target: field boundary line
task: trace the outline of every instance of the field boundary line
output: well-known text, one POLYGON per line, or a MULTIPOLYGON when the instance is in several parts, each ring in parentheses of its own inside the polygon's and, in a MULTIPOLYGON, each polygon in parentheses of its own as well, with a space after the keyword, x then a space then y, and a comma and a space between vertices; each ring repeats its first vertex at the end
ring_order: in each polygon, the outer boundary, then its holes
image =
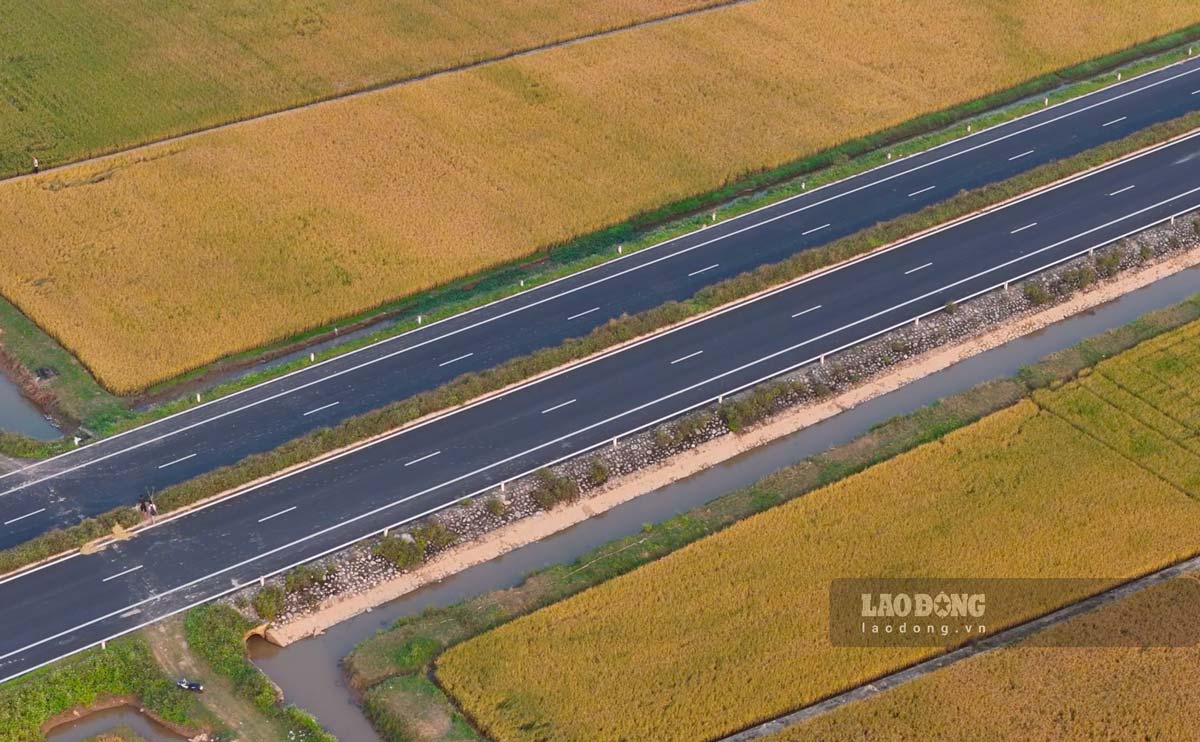
POLYGON ((31 178, 41 174, 51 173, 70 167, 104 163, 110 159, 160 145, 184 141, 194 137, 341 101, 352 99, 431 79, 476 69, 498 63, 620 34, 626 32, 755 2, 760 0, 716 0, 713 4, 650 17, 603 29, 586 32, 450 66, 433 69, 406 77, 387 80, 347 92, 331 94, 286 107, 233 119, 225 122, 173 135, 165 136, 41 169, 39 173, 24 173, 0 178, 0 183, 31 178))
POLYGON ((1044 630, 1185 574, 1200 571, 1200 556, 1192 556, 1162 568, 1121 582, 1105 590, 929 659, 909 665, 794 711, 726 736, 716 738, 715 742, 746 742, 763 738, 831 712, 845 705, 877 696, 886 691, 965 660, 996 650, 1012 646, 1044 630))

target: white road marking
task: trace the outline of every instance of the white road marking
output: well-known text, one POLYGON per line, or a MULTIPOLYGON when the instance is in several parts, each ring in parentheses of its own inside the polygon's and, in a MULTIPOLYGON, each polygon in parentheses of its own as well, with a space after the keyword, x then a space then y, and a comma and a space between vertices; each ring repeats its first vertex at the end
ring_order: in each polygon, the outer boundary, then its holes
POLYGON ((314 409, 307 412, 303 413, 303 416, 308 416, 331 408, 339 405, 341 401, 336 401, 314 409))
POLYGON ((1110 196, 1114 196, 1130 190, 1135 188, 1135 185, 1130 185, 1123 188, 1117 190, 1108 194, 1110 196))
POLYGON ((429 459, 439 455, 442 452, 439 450, 416 459, 408 462, 404 466, 406 467, 411 466, 429 459))
POLYGON ((932 185, 914 192, 907 194, 910 198, 932 190, 932 189, 936 187, 932 185))
POLYGON ((198 455, 195 453, 193 453, 188 455, 172 461, 168 462, 157 467, 160 470, 193 458, 198 455))
POLYGON ((471 357, 475 353, 471 352, 438 364, 440 368, 465 359, 471 357))
POLYGON ((138 566, 125 570, 121 572, 102 579, 102 583, 105 583, 131 573, 142 569, 144 565, 138 565, 138 566))
POLYGON ((299 506, 292 506, 271 515, 258 519, 258 523, 262 523, 291 512, 297 509, 299 506))
POLYGON ((1026 156, 1033 153, 1036 150, 1029 150, 1008 158, 1009 162, 1026 156))
POLYGON ((2 524, 6 526, 24 519, 38 514, 44 512, 47 508, 41 508, 21 516, 8 520, 2 524))
POLYGON ((1197 90, 1192 92, 1191 95, 1195 95, 1200 94, 1200 89, 1197 90))
POLYGON ((567 317, 568 321, 573 320, 591 313, 598 311, 601 308, 597 306, 582 312, 569 316, 567 317))
POLYGON ((1015 234, 1020 232, 1031 228, 1037 226, 1038 222, 1034 222, 1010 231, 1010 234, 1015 234))
POLYGON ((904 275, 908 275, 924 269, 931 266, 934 263, 928 262, 922 265, 911 269, 904 272, 904 275))
POLYGON ((546 409, 542 410, 541 414, 546 414, 562 408, 572 404, 576 402, 576 399, 571 399, 571 400, 564 402, 546 409))
POLYGON ((796 318, 811 312, 821 309, 823 305, 817 305, 791 315, 792 318, 796 318))
POLYGON ((690 277, 698 275, 707 271, 715 268, 719 266, 719 262, 718 264, 713 264, 701 269, 692 272, 687 274, 689 278, 690 277))
POLYGON ((670 366, 687 360, 700 355, 705 351, 699 350, 683 357, 674 360, 670 362, 670 366))
MULTIPOLYGON (((923 169, 928 168, 1057 122, 1123 99, 1196 73, 1200 71, 1200 67, 1194 67, 1139 87, 1133 87, 1115 96, 1103 98, 1084 106, 987 140, 903 170, 886 175, 878 179, 834 194, 826 198, 809 202, 792 210, 766 218, 760 221, 716 237, 633 266, 624 270, 534 301, 527 305, 511 309, 475 323, 417 343, 332 373, 235 408, 195 422, 157 436, 81 463, 77 465, 63 468, 52 474, 25 482, 0 493, 2 496, 78 470, 189 430, 299 391, 309 387, 361 369, 423 346, 495 321, 599 284, 709 245, 779 220, 787 218, 797 213, 843 198, 923 169)), ((325 360, 318 363, 260 383, 201 404, 163 417, 103 439, 92 446, 73 449, 0 475, 2 479, 42 466, 50 462, 76 454, 80 451, 89 451, 96 446, 118 439, 195 411, 279 382, 292 376, 308 372, 317 367, 343 360, 353 355, 377 348, 385 344, 398 340, 416 332, 427 331, 429 327, 479 311, 512 299, 517 296, 521 296, 538 289, 532 288, 527 291, 505 297, 433 323, 422 328, 411 330, 325 360)), ((1002 124, 998 128, 1009 126, 1018 121, 1044 114, 1048 110, 1052 110, 1078 102, 1086 98, 1110 92, 1117 87, 1131 86, 1134 81, 1163 72, 1160 70, 1151 70, 1110 86, 1055 104, 1048 109, 1039 109, 1002 124)), ((727 220, 726 224, 798 199, 811 199, 812 195, 820 190, 838 185, 882 169, 891 167, 894 163, 888 163, 840 181, 836 181, 818 188, 744 213, 727 220)), ((585 273, 637 255, 641 255, 647 251, 630 252, 625 256, 543 284, 540 288, 576 277, 585 273)), ((944 147, 949 147, 971 139, 995 132, 989 129, 982 129, 977 132, 930 148, 918 154, 928 154, 944 147)), ((695 236, 694 232, 666 240, 646 250, 654 249, 690 236, 695 236)), ((1128 159, 1135 159, 1178 142, 1166 142, 1128 159)), ((1128 160, 1122 160, 1102 167, 1092 173, 1081 174, 1077 177, 1083 177, 1123 163, 1128 160)), ((1070 178, 1048 190, 1066 185, 1079 178, 1070 178)), ((1189 60, 1181 60, 1173 65, 1182 65, 1189 60)), ((1012 203, 1018 202, 1024 199, 1015 199, 1012 203)))
MULTIPOLYGON (((10 651, 0 656, 1 661, 107 620, 126 610, 136 608, 172 594, 178 593, 209 579, 227 573, 354 523, 379 514, 406 502, 424 496, 442 488, 503 465, 546 447, 558 444, 562 441, 586 431, 609 423, 647 407, 691 390, 698 387, 809 344, 824 337, 863 323, 882 315, 950 289, 1062 245, 1146 212, 1158 207, 1200 192, 1200 188, 1195 188, 1082 232, 1060 241, 992 267, 887 309, 791 347, 775 352, 737 368, 622 413, 572 432, 553 440, 449 480, 416 493, 398 499, 329 526, 295 540, 195 579, 140 600, 123 609, 105 614, 84 622, 76 626, 10 651)), ((1035 268, 1008 281, 1019 280, 1086 253, 1092 249, 1118 241, 1143 230, 1193 210, 1200 204, 1196 204, 1148 224, 1137 226, 1122 234, 1035 268)), ((107 637, 109 641, 185 611, 191 608, 225 596, 243 588, 236 584, 213 595, 173 610, 141 624, 118 631, 107 637)), ((256 489, 279 481, 387 441, 413 429, 409 428, 377 439, 362 446, 345 451, 329 458, 264 482, 250 489, 256 489)), ((281 567, 263 576, 270 577, 280 574, 300 564, 322 558, 382 532, 380 529, 366 535, 354 537, 345 542, 286 566, 281 567)), ((427 516, 445 508, 478 496, 495 488, 494 482, 460 497, 411 516, 391 526, 395 528, 427 516)), ((727 396, 817 361, 820 355, 805 359, 786 368, 774 371, 768 375, 722 393, 727 396)), ((718 400, 716 395, 682 410, 676 410, 660 418, 626 431, 623 435, 627 436, 718 400)), ((0 679, 0 683, 4 683, 52 663, 62 658, 101 644, 101 639, 0 679)), ((547 466, 553 466, 606 444, 608 439, 568 454, 548 463, 515 475, 512 479, 528 475, 547 466)), ((867 341, 912 322, 910 317, 888 327, 852 341, 827 353, 834 353, 867 341)), ((0 579, 1 585, 32 573, 77 557, 77 552, 31 569, 0 579)), ((738 305, 743 306, 807 283, 822 274, 808 276, 738 305)), ((1003 287, 1004 282, 999 282, 960 299, 960 303, 1003 287)), ((194 512, 219 504, 226 500, 213 500, 193 510, 194 512)), ((898 244, 891 249, 922 239, 918 238, 898 244)), ((942 311, 940 307, 924 314, 928 315, 942 311)), ((643 343, 636 341, 625 348, 634 347, 643 343)), ((691 324, 690 323, 663 334, 668 334, 691 324)), ((710 316, 716 316, 725 312, 719 311, 710 316)), ((475 405, 467 405, 459 410, 470 408, 475 405)), ((737 307, 732 307, 724 311, 730 311, 737 307)), ((551 378, 555 374, 542 379, 551 378)))
POLYGON ((827 228, 831 226, 829 223, 810 229, 801 233, 802 236, 806 236, 813 233, 820 231, 827 228))
POLYGON ((1118 118, 1107 122, 1101 126, 1106 127, 1118 123, 1127 119, 1127 116, 1122 116, 1118 118))

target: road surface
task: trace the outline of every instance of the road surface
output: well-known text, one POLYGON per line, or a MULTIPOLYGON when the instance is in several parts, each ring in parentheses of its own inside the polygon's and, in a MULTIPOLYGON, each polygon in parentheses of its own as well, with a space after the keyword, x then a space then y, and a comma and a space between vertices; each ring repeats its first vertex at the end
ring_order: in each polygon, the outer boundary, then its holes
MULTIPOLYGON (((983 292, 1200 206, 1200 136, 1199 132, 967 220, 823 272, 650 338, 262 484, 253 490, 148 529, 97 554, 72 556, 0 583, 0 680, 341 547, 384 528, 408 522, 462 499, 494 491, 500 483, 621 437, 846 347, 983 292)), ((698 270, 694 261, 670 263, 682 275, 698 270)))

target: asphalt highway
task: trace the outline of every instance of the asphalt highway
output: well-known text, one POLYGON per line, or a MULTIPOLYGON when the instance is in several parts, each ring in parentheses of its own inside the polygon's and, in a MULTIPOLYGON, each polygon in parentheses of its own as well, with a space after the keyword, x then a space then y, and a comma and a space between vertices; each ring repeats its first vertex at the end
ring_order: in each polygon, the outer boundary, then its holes
MULTIPOLYGON (((782 202, 535 289, 191 409, 176 415, 0 477, 0 549, 120 505, 132 505, 139 496, 273 448, 298 436, 439 385, 463 373, 481 369, 588 332, 611 318, 690 296, 699 288, 939 201, 959 191, 990 183, 1200 108, 1200 60, 1191 60, 1114 86, 782 202)), ((880 274, 881 280, 900 280, 900 276, 880 274)))
MULTIPOLYGON (((799 281, 666 332, 268 482, 251 491, 152 527, 96 554, 72 556, 0 583, 0 681, 216 596, 389 527, 395 527, 468 497, 495 491, 499 484, 594 447, 616 445, 629 434, 894 328, 943 310, 946 303, 970 298, 1200 206, 1200 138, 1197 134, 1108 166, 1013 203, 799 281)), ((687 274, 696 264, 679 262, 675 270, 687 274)))

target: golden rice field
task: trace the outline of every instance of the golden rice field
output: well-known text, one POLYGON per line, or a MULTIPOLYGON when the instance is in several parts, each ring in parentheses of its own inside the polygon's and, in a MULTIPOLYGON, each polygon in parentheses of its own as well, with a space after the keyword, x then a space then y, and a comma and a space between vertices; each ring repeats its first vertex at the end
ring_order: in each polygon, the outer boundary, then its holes
MULTIPOLYGON (((798 708, 933 654, 929 648, 849 648, 830 645, 828 587, 836 577, 1124 577, 1151 570, 1196 552, 1200 503, 1150 471, 1139 458, 1126 458, 1028 399, 947 436, 694 543, 655 562, 449 649, 437 662, 437 678, 490 737, 500 740, 707 740, 798 708)), ((1089 587, 1076 582, 1053 592, 988 605, 988 628, 993 630, 1077 598, 1089 587)))
POLYGON ((32 178, 0 183, 0 292, 70 349, 113 391, 130 392, 215 360, 502 263, 746 174, 1200 21, 1200 5, 1188 0, 1144 0, 1132 14, 1124 0, 1081 0, 963 3, 956 0, 756 1, 267 118, 32 178))
POLYGON ((1200 711, 1200 688, 1195 675, 1200 658, 1200 579, 1193 573, 1140 592, 1088 614, 1050 628, 1013 647, 981 655, 927 675, 868 700, 845 705, 825 715, 767 738, 772 742, 863 739, 878 740, 1038 739, 1043 740, 1195 740, 1200 739, 1196 718, 1200 711))
POLYGON ((160 2, 145 0, 42 0, 4 3, 0 43, 0 177, 27 171, 34 154, 47 166, 315 100, 645 20, 712 5, 720 0, 373 0, 311 2, 307 0, 160 2))

